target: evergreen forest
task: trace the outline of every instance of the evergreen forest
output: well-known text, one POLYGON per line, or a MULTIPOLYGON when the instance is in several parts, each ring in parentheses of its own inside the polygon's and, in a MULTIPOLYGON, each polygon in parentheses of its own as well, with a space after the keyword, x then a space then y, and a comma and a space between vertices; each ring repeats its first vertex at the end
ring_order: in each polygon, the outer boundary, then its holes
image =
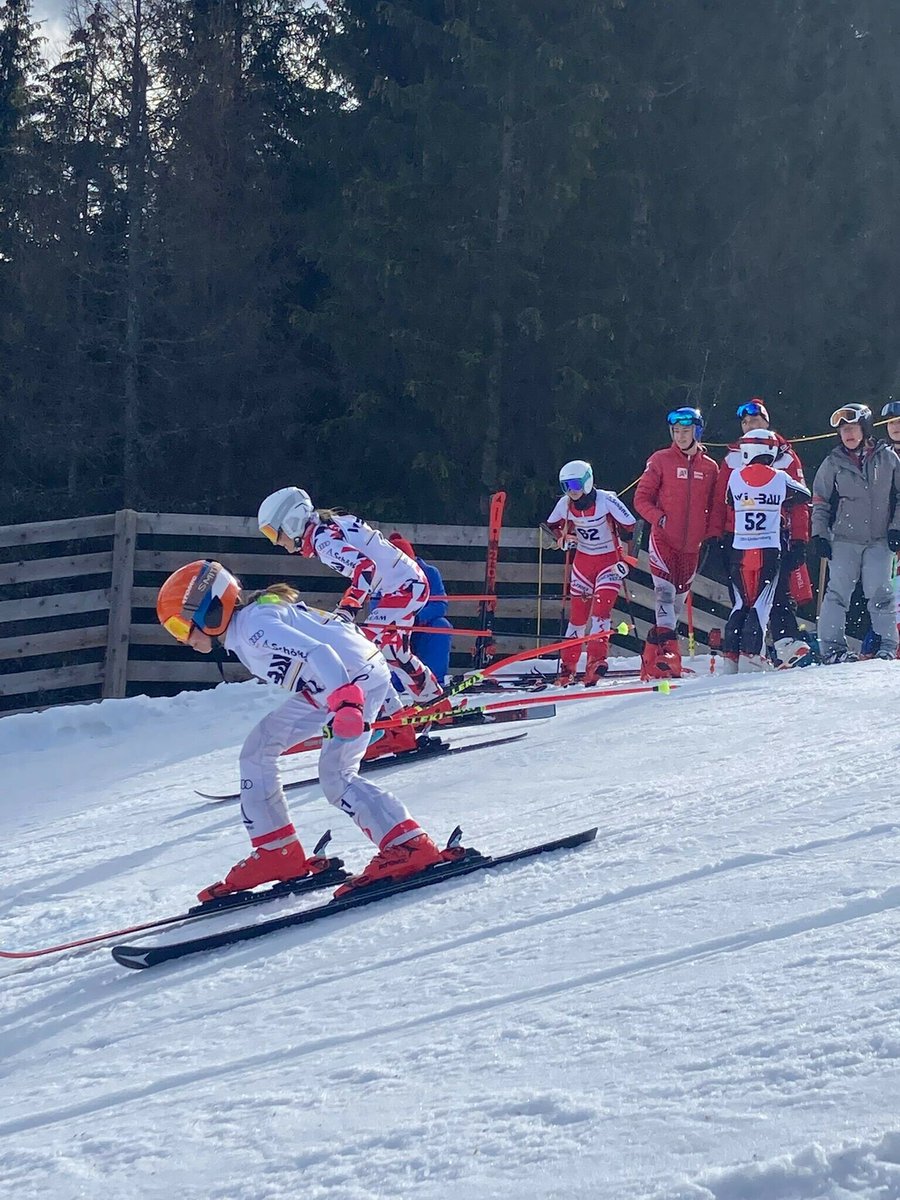
MULTIPOLYGON (((761 395, 784 436, 824 433, 838 404, 863 400, 878 410, 900 382, 900 11, 894 0, 107 0, 75 4, 63 53, 51 55, 27 0, 0 4, 0 524, 78 516, 120 509, 252 514, 263 495, 290 482, 373 519, 481 522, 490 491, 507 488, 511 523, 536 524, 552 507, 560 464, 575 456, 591 459, 599 486, 622 490, 640 473, 647 453, 667 443, 666 410, 685 404, 702 406, 711 443, 735 438, 737 403, 761 395)), ((831 443, 823 440, 802 453, 809 474, 831 443)))

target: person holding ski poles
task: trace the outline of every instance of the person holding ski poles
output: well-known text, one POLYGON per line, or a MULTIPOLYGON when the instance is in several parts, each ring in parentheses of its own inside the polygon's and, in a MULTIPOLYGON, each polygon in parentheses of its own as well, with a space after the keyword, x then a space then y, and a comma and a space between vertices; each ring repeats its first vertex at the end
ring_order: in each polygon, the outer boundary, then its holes
POLYGON ((160 588, 156 608, 159 621, 176 640, 205 655, 218 647, 235 654, 253 676, 281 687, 288 695, 286 702, 263 718, 248 735, 240 752, 241 813, 252 847, 250 855, 236 864, 224 878, 199 892, 201 902, 268 883, 303 877, 322 869, 327 860, 307 857, 288 811, 278 769, 278 756, 290 746, 321 733, 323 739, 318 764, 319 781, 328 802, 347 814, 378 850, 363 872, 338 887, 337 896, 384 879, 401 879, 446 857, 394 795, 359 776, 359 766, 369 739, 367 724, 374 720, 392 687, 389 669, 380 651, 354 624, 336 615, 308 608, 293 587, 282 582, 246 595, 238 579, 217 560, 196 560, 176 570, 160 588))
POLYGON ((894 554, 900 549, 900 507, 896 503, 900 490, 900 459, 888 445, 875 439, 871 409, 862 404, 846 404, 831 414, 830 425, 837 431, 838 443, 820 466, 814 478, 811 552, 829 560, 828 582, 820 613, 818 635, 823 660, 827 665, 856 659, 847 647, 845 627, 847 612, 857 580, 861 579, 874 632, 881 640, 877 658, 893 659, 897 656, 898 638, 891 573, 894 554))
MULTIPOLYGON (((408 702, 417 704, 428 703, 442 695, 442 687, 432 671, 411 651, 410 636, 417 615, 429 599, 429 586, 424 572, 415 561, 356 515, 323 509, 316 511, 307 492, 297 487, 285 487, 267 497, 260 506, 257 520, 261 532, 268 540, 289 552, 315 558, 351 580, 336 609, 351 622, 374 592, 377 596, 363 628, 383 653, 408 702)), ((415 730, 410 726, 388 731, 373 747, 381 755, 415 748, 415 730)), ((403 705, 393 690, 388 698, 387 713, 398 712, 403 705)))
MULTIPOLYGON (((558 549, 575 549, 571 570, 569 619, 565 638, 583 639, 586 629, 592 634, 610 630, 612 610, 623 580, 628 576, 628 565, 624 562, 620 542, 633 540, 635 517, 614 492, 595 489, 592 466, 584 460, 574 460, 561 467, 559 478, 562 495, 547 520, 547 527, 557 539, 558 549)), ((587 665, 583 680, 585 687, 594 684, 608 669, 608 636, 587 642, 587 665)), ((559 686, 570 686, 575 680, 582 642, 574 641, 561 652, 561 670, 557 680, 559 686)))
POLYGON ((807 487, 773 465, 780 453, 779 439, 774 432, 766 429, 752 429, 740 438, 741 467, 731 470, 726 491, 726 502, 733 510, 734 535, 728 562, 730 584, 735 601, 725 628, 723 643, 723 668, 725 675, 740 671, 763 671, 773 667, 765 653, 765 635, 781 564, 782 509, 787 505, 809 501, 810 494, 807 487))
MULTIPOLYGON (((810 509, 808 504, 794 503, 785 507, 783 517, 780 569, 770 613, 769 624, 777 665, 783 669, 795 667, 807 661, 810 653, 809 644, 801 637, 795 605, 812 599, 812 589, 805 561, 810 535, 810 509)), ((731 474, 743 466, 739 441, 730 445, 718 473, 709 534, 721 539, 723 554, 727 557, 733 532, 734 510, 725 501, 731 474)), ((754 398, 736 408, 743 435, 757 429, 770 430, 770 416, 762 399, 754 398)), ((784 471, 799 484, 806 486, 802 463, 790 443, 776 432, 779 451, 773 466, 784 471)))
POLYGON ((648 632, 642 659, 641 679, 647 680, 665 677, 680 677, 682 666, 676 630, 698 568, 701 545, 707 537, 718 466, 705 452, 700 440, 703 432, 703 418, 699 408, 683 407, 669 412, 667 416, 671 444, 651 455, 637 486, 634 503, 638 514, 650 524, 649 557, 655 604, 655 624, 648 632))

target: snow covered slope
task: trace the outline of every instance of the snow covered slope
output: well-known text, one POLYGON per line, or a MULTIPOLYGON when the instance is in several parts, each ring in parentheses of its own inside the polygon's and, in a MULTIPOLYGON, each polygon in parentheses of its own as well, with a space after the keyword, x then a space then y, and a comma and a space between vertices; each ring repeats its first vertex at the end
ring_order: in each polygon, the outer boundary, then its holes
MULTIPOLYGON (((600 824, 594 845, 377 904, 357 913, 146 973, 121 970, 104 949, 0 967, 0 1197, 194 1200, 565 1200, 792 1200, 900 1197, 900 826, 895 769, 897 664, 875 662, 728 680, 699 677, 674 692, 568 703, 517 746, 404 767, 380 776, 439 839, 461 822, 467 842, 491 853, 600 824)), ((233 789, 241 736, 280 696, 250 683, 166 700, 113 701, 0 720, 0 947, 20 950, 179 911, 246 851, 236 805, 205 805, 192 788, 233 789)), ((330 825, 336 853, 361 866, 369 850, 351 823, 311 789, 291 797, 307 845, 330 825)), ((292 759, 286 776, 306 774, 309 760, 292 759)), ((481 740, 489 731, 459 730, 452 740, 481 740)))

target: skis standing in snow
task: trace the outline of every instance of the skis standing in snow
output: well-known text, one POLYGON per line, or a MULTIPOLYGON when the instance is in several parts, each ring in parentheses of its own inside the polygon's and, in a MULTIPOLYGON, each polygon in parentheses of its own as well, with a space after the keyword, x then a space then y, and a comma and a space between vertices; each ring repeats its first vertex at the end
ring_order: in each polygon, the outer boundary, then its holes
MULTIPOLYGON (((573 639, 583 637, 588 626, 590 634, 610 630, 612 610, 623 580, 628 576, 628 566, 623 560, 620 541, 631 541, 636 518, 614 492, 595 489, 592 466, 584 460, 575 460, 564 465, 559 474, 562 495, 547 520, 547 526, 557 538, 559 549, 575 548, 575 554, 571 572, 569 621, 565 636, 573 639)), ((588 643, 585 685, 590 686, 607 671, 608 639, 600 638, 588 643)), ((562 651, 559 683, 565 687, 574 681, 582 644, 574 641, 562 651)))
POLYGON ((655 602, 655 624, 648 633, 642 664, 642 680, 681 675, 681 657, 676 634, 677 622, 681 617, 698 567, 701 543, 707 538, 713 495, 718 469, 716 462, 705 453, 700 441, 703 431, 703 418, 699 408, 683 407, 667 414, 671 445, 651 455, 635 491, 635 509, 651 525, 649 555, 655 602))
POLYGON ((441 860, 442 854, 396 797, 359 776, 359 766, 369 739, 365 724, 374 720, 392 686, 388 667, 380 651, 351 623, 339 616, 308 608, 290 585, 282 584, 245 596, 237 579, 219 562, 200 559, 175 571, 161 587, 156 604, 159 621, 177 640, 204 654, 212 651, 216 642, 237 656, 254 676, 283 688, 290 696, 283 705, 262 719, 249 734, 241 750, 241 812, 253 851, 220 881, 198 893, 201 902, 266 883, 302 877, 320 868, 319 860, 306 858, 288 811, 278 769, 278 756, 288 747, 321 732, 324 736, 317 772, 327 800, 350 817, 379 850, 364 872, 335 893, 382 879, 398 879, 441 860))
POLYGON ((726 490, 726 502, 734 511, 734 537, 729 562, 729 575, 734 597, 734 606, 725 627, 723 666, 725 672, 764 670, 771 666, 765 654, 765 635, 780 570, 782 509, 788 505, 809 500, 810 494, 805 486, 772 465, 779 455, 779 439, 771 430, 753 429, 741 437, 739 444, 742 466, 730 472, 726 490))
MULTIPOLYGON (((428 703, 441 695, 442 688, 432 671, 416 657, 411 648, 410 635, 417 615, 430 598, 428 580, 419 565, 359 517, 327 510, 316 511, 307 492, 295 487, 286 487, 265 498, 257 514, 260 531, 275 544, 290 552, 317 559, 351 580, 336 609, 352 621, 364 604, 377 594, 366 621, 366 633, 379 646, 409 702, 428 703)), ((386 753, 416 747, 409 730, 398 730, 387 733, 380 751, 386 753)), ((387 716, 399 711, 403 705, 392 688, 385 707, 387 716)))
POLYGON ((896 658, 898 642, 891 571, 894 553, 900 550, 900 506, 895 501, 900 492, 900 458, 884 443, 875 440, 871 409, 861 404, 847 404, 833 413, 829 424, 837 431, 838 443, 819 468, 814 479, 811 550, 830 560, 828 583, 821 609, 818 632, 823 661, 833 664, 851 658, 846 642, 845 623, 850 599, 859 578, 866 596, 873 630, 882 640, 877 657, 896 658))
MULTIPOLYGON (((809 645, 801 636, 796 614, 796 604, 808 602, 812 597, 812 588, 805 559, 810 536, 810 512, 808 504, 795 503, 786 507, 783 514, 781 544, 781 564, 769 620, 770 633, 779 667, 787 668, 799 665, 809 655, 809 645)), ((725 541, 723 547, 726 557, 734 530, 734 511, 726 502, 727 487, 733 471, 740 470, 742 463, 739 441, 730 446, 719 470, 709 533, 725 541)), ((756 429, 770 430, 770 420, 766 405, 758 397, 738 406, 736 414, 741 423, 742 435, 756 429)), ((775 432, 779 449, 773 467, 784 471, 799 484, 806 486, 802 464, 789 442, 775 432)))

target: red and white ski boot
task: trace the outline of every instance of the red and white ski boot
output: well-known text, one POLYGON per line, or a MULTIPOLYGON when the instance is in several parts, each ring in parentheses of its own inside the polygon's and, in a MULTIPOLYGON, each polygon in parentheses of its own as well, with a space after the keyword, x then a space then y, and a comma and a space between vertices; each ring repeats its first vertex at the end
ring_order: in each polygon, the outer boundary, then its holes
POLYGON ((266 883, 282 882, 305 876, 327 864, 327 860, 308 859, 300 843, 295 837, 285 844, 272 849, 258 847, 245 859, 236 864, 228 873, 223 881, 216 882, 198 893, 198 899, 201 903, 236 892, 248 890, 266 883))
POLYGON ((335 898, 339 898, 359 889, 384 880, 401 880, 443 860, 444 854, 424 831, 399 845, 391 846, 379 851, 360 874, 351 878, 340 885, 334 893, 335 898))

